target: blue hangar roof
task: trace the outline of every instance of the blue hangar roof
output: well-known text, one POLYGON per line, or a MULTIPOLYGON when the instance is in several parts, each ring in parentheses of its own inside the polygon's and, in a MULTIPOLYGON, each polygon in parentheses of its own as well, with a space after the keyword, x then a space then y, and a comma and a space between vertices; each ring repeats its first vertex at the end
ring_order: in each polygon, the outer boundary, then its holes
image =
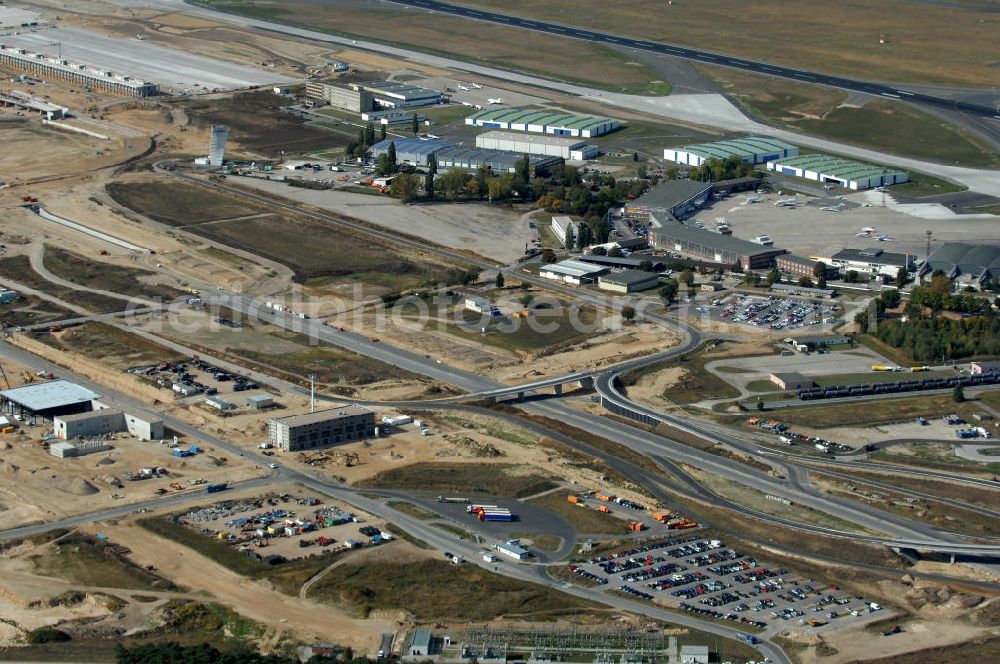
POLYGON ((62 407, 72 406, 98 399, 99 395, 80 385, 64 380, 56 380, 31 384, 0 392, 0 396, 21 406, 26 409, 33 411, 42 411, 62 407))

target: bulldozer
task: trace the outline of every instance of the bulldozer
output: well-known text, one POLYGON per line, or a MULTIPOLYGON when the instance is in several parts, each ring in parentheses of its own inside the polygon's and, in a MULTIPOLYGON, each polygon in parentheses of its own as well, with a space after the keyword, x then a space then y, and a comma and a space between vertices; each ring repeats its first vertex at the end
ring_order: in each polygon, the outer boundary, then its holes
POLYGON ((25 384, 33 383, 35 381, 36 377, 34 373, 29 371, 25 371, 21 373, 21 377, 25 384))
POLYGON ((179 491, 184 489, 184 488, 180 483, 175 481, 170 483, 170 487, 175 490, 179 491))

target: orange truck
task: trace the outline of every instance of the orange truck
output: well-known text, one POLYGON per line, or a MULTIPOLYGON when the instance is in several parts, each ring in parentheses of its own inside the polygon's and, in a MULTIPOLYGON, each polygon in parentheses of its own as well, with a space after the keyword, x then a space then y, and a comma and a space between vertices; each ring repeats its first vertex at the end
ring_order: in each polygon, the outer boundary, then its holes
POLYGON ((580 504, 581 500, 578 496, 571 495, 567 497, 567 501, 574 504, 580 504))
POLYGON ((641 522, 633 522, 628 525, 629 532, 640 532, 645 530, 646 526, 641 522))
POLYGON ((602 505, 598 507, 598 511, 604 513, 610 513, 609 507, 602 505))
POLYGON ((605 502, 609 502, 615 498, 615 496, 598 492, 599 493, 595 493, 595 498, 605 502))
POLYGON ((654 519, 663 523, 667 522, 671 517, 671 513, 667 512, 662 513, 658 512, 654 512, 652 516, 654 519))

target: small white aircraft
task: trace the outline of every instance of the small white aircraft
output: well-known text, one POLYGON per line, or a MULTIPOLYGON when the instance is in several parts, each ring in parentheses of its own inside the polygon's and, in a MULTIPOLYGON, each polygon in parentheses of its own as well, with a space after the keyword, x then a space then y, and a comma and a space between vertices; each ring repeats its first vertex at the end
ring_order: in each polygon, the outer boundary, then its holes
POLYGON ((864 208, 869 207, 873 207, 873 204, 869 202, 863 202, 860 206, 864 208))
POLYGON ((470 89, 469 87, 462 84, 459 84, 457 85, 458 89, 465 91, 469 91, 470 89))
POLYGON ((839 203, 834 205, 826 206, 819 208, 823 211, 836 212, 840 212, 847 205, 843 203, 839 203))
POLYGON ((501 98, 489 98, 488 101, 489 104, 498 105, 503 104, 505 103, 503 99, 501 98))
POLYGON ((763 201, 763 197, 759 195, 747 195, 744 200, 744 204, 749 204, 758 203, 763 201))
POLYGON ((877 230, 873 227, 862 227, 859 232, 854 237, 871 237, 873 233, 877 230))
POLYGON ((797 194, 791 198, 779 199, 775 202, 774 206, 785 207, 794 207, 798 204, 797 198, 797 194))
POLYGON ((880 242, 890 242, 894 241, 894 239, 883 234, 881 234, 877 236, 876 235, 875 239, 880 242))
POLYGON ((474 89, 482 89, 483 87, 481 84, 473 83, 471 84, 474 89))

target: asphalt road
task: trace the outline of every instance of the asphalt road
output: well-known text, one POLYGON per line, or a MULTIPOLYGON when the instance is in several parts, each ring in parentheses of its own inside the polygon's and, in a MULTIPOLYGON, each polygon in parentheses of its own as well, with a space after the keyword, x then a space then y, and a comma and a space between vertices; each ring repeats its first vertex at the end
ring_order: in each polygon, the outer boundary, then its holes
POLYGON ((938 108, 961 111, 974 116, 1000 119, 1000 111, 994 106, 948 99, 917 91, 912 91, 889 85, 828 75, 676 45, 627 37, 473 8, 444 3, 433 0, 386 0, 393 3, 499 24, 617 47, 628 47, 715 65, 832 87, 899 100, 919 103, 938 108))

